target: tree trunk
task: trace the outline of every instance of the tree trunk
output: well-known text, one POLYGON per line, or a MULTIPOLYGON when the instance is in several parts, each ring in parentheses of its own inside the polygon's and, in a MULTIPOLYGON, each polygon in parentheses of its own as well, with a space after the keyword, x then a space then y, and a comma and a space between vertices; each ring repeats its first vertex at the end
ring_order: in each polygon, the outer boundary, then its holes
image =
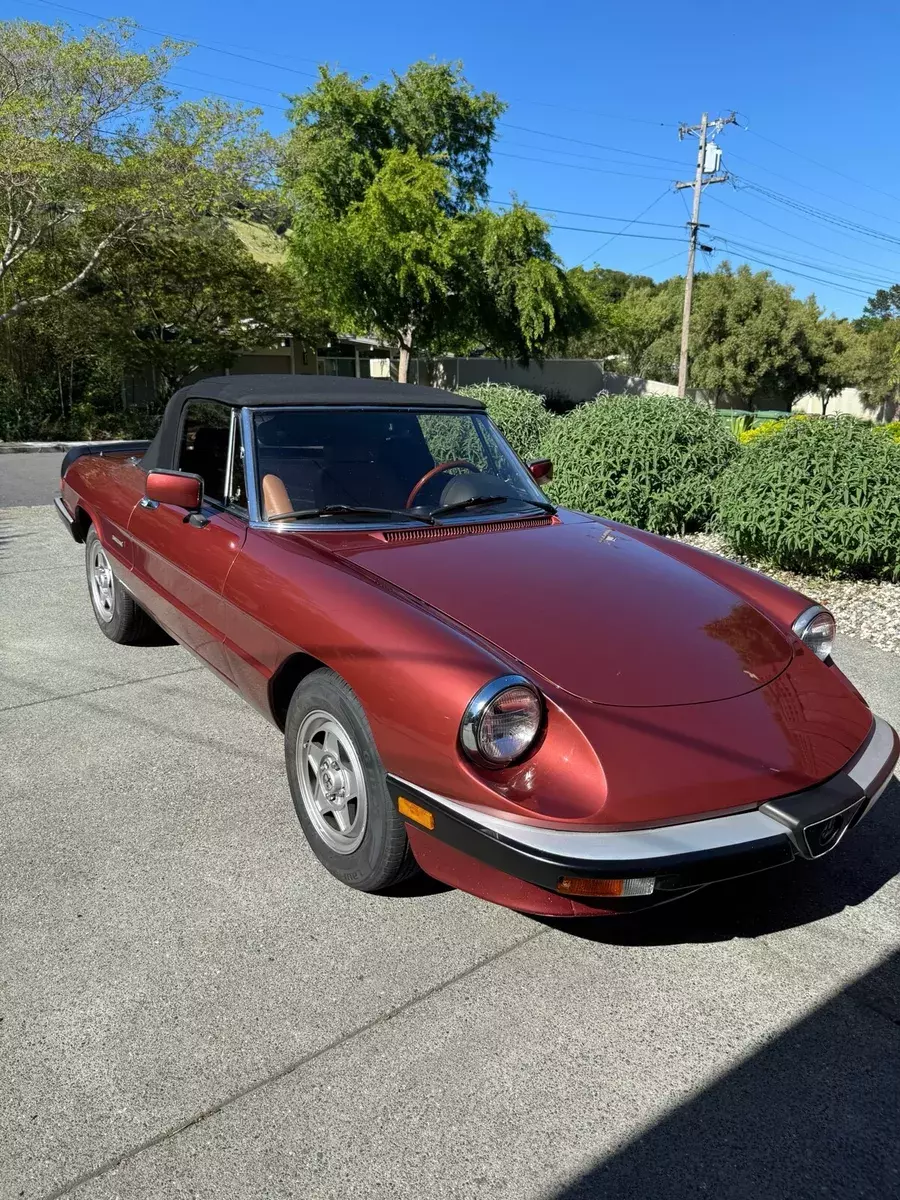
POLYGON ((409 364, 412 346, 412 335, 413 331, 412 326, 408 326, 403 332, 399 340, 398 382, 403 383, 408 383, 408 378, 409 364))

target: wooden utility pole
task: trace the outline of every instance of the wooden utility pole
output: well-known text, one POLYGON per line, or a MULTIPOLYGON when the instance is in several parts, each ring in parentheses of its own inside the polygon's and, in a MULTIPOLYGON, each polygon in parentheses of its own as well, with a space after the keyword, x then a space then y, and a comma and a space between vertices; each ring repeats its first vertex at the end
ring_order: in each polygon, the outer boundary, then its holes
POLYGON ((679 138, 696 133, 699 142, 696 170, 693 182, 676 182, 676 189, 693 188, 693 198, 691 218, 689 225, 689 243, 681 334, 678 377, 678 397, 685 398, 687 388, 690 327, 695 261, 699 228, 704 227, 699 223, 701 193, 706 184, 726 182, 728 178, 727 174, 718 172, 719 155, 716 147, 707 141, 710 127, 718 134, 725 125, 737 122, 734 113, 725 118, 717 118, 710 122, 707 113, 703 113, 700 126, 679 126, 679 138), (709 145, 714 151, 713 162, 707 162, 707 149, 709 145))

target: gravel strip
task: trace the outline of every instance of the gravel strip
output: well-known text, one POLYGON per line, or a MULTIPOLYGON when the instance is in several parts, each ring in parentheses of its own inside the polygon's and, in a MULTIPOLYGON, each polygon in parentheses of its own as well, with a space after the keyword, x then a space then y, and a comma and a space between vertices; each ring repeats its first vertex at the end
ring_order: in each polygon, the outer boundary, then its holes
POLYGON ((723 556, 759 571, 809 596, 833 613, 837 622, 838 632, 865 639, 882 649, 900 655, 900 583, 831 579, 766 568, 731 551, 722 537, 714 534, 692 534, 677 539, 723 556))

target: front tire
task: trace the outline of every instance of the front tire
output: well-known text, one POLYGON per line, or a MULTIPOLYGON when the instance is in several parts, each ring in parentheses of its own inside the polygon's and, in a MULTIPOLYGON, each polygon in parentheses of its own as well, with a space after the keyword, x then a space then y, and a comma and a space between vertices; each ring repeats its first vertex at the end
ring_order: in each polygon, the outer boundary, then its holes
POLYGON ((158 631, 156 624, 137 604, 116 578, 109 559, 96 531, 92 526, 85 541, 85 557, 88 588, 93 612, 101 630, 111 640, 119 644, 138 644, 151 639, 158 631))
POLYGON ((387 787, 386 776, 363 709, 353 690, 336 674, 325 667, 310 674, 298 686, 290 703, 285 730, 286 770, 296 812, 312 850, 326 869, 344 884, 362 891, 376 892, 395 885, 419 871, 410 849, 403 821, 392 802, 387 787))

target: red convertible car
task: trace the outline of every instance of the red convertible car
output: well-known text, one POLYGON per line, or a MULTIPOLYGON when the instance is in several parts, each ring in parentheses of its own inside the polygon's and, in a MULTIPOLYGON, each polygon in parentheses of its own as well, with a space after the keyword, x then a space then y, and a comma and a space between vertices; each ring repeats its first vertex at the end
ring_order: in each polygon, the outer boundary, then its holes
POLYGON ((75 539, 85 544, 88 591, 100 629, 116 643, 141 641, 159 625, 284 731, 287 777, 304 834, 323 865, 344 883, 367 892, 388 888, 416 870, 490 900, 530 913, 573 916, 627 911, 685 894, 709 883, 827 854, 866 814, 889 782, 900 744, 830 658, 835 621, 809 599, 753 571, 681 543, 552 505, 538 486, 552 465, 520 462, 477 401, 431 388, 316 376, 234 376, 201 381, 172 396, 153 442, 80 446, 66 456, 57 508, 75 539))

